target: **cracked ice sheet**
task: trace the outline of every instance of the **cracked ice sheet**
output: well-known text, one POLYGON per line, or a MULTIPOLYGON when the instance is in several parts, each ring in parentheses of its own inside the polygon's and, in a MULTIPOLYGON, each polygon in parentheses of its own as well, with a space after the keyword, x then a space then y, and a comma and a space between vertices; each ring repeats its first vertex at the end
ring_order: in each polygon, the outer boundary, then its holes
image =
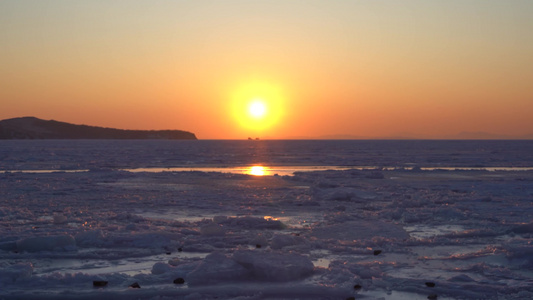
POLYGON ((77 298, 111 297, 119 299, 165 297, 183 299, 202 299, 216 296, 220 299, 297 299, 344 299, 358 294, 357 299, 426 299, 429 294, 437 294, 440 299, 524 299, 532 295, 531 204, 532 172, 426 171, 381 171, 381 177, 374 171, 328 171, 297 174, 293 177, 253 177, 247 175, 197 172, 139 173, 134 174, 111 170, 103 172, 35 174, 1 174, 2 204, 0 208, 0 285, 2 298, 72 298, 74 290, 77 298), (303 257, 291 270, 274 266, 267 256, 257 255, 245 260, 233 256, 239 251, 303 257), (210 278, 209 282, 194 286, 187 284, 191 276, 210 278), (92 281, 101 279, 110 282, 106 288, 92 288, 92 281), (176 277, 185 278, 185 285, 172 284, 176 277), (128 288, 134 282, 139 282, 141 289, 128 288), (222 254, 209 261, 205 257, 215 253, 222 254), (424 282, 435 282, 435 288, 427 287, 424 282), (262 276, 277 273, 284 281, 278 282, 275 275, 262 276), (306 271, 310 262, 315 265, 311 271, 306 271), (200 267, 207 262, 212 268, 200 267), (34 237, 42 237, 37 244, 34 237))

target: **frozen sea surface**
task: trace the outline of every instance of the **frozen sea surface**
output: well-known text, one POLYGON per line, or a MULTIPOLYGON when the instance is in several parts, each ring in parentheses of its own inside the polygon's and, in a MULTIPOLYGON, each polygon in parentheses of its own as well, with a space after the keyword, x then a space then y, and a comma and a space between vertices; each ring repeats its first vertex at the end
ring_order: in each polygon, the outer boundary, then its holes
POLYGON ((533 142, 529 141, 0 141, 0 170, 8 171, 0 174, 0 299, 289 299, 429 299, 533 299, 533 142), (264 176, 215 171, 220 168, 245 170, 252 165, 297 171, 268 173, 264 176), (173 171, 168 168, 213 168, 206 171, 173 171), (51 173, 23 173, 16 170, 58 170, 51 173), (151 172, 129 172, 123 170, 140 168, 151 172), (106 281, 106 286, 93 286, 94 281, 106 281), (457 171, 458 167, 477 169, 457 171), (152 172, 158 167, 167 172, 152 172), (484 171, 495 166, 497 171, 484 171), (136 282, 141 288, 131 287, 136 282))

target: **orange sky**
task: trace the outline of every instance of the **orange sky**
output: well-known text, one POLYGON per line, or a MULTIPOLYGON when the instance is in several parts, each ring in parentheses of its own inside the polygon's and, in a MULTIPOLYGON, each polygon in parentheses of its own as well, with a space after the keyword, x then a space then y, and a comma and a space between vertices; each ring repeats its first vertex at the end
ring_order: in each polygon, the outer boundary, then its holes
POLYGON ((316 137, 330 135, 349 135, 365 137, 404 135, 431 138, 445 137, 464 131, 516 135, 533 134, 533 1, 458 0, 442 1, 235 1, 48 1, 0 0, 0 119, 29 116, 81 124, 129 129, 180 129, 194 132, 200 139, 218 139, 316 137), (253 98, 261 98, 268 109, 263 119, 250 119, 245 106, 253 98))

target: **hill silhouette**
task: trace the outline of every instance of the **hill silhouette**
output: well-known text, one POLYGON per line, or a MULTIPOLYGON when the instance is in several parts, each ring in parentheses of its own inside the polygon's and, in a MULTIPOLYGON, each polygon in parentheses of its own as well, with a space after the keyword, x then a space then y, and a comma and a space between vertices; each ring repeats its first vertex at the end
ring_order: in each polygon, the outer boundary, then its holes
POLYGON ((93 126, 72 124, 53 120, 44 120, 33 117, 23 117, 21 118, 13 118, 0 121, 0 139, 148 139, 195 140, 197 139, 194 133, 178 130, 126 130, 93 126))

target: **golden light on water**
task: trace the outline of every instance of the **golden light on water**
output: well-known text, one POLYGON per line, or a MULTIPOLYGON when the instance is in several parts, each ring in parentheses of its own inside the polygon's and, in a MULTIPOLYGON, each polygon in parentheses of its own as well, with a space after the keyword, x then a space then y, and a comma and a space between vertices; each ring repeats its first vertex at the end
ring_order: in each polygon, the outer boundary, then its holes
POLYGON ((256 176, 262 176, 266 175, 266 168, 262 166, 253 166, 249 168, 248 173, 248 174, 256 176))

